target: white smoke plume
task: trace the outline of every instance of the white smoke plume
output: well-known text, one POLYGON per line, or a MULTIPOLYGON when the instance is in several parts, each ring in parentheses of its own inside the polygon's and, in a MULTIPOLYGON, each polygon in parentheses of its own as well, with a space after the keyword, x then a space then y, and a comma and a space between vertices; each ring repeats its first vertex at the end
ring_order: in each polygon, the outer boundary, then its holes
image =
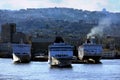
POLYGON ((106 18, 102 19, 99 21, 98 26, 96 26, 91 29, 90 33, 87 34, 87 38, 91 37, 92 36, 96 36, 97 35, 102 37, 104 34, 104 30, 106 29, 107 30, 108 29, 109 30, 111 26, 112 22, 111 23, 111 18, 106 18))

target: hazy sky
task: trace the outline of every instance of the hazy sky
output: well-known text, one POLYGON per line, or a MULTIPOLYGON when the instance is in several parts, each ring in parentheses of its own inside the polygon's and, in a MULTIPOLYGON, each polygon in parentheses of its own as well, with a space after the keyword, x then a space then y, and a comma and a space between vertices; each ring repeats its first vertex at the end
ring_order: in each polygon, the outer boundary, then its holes
POLYGON ((0 0, 0 9, 9 9, 14 10, 30 8, 41 8, 56 7, 64 7, 71 8, 80 9, 93 11, 95 10, 100 11, 104 8, 108 9, 107 10, 107 11, 116 12, 120 12, 120 0, 0 0))

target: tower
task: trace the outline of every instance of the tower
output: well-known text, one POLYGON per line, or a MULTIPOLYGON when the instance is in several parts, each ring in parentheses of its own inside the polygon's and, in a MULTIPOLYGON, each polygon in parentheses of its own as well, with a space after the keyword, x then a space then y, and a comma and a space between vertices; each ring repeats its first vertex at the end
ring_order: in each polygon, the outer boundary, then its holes
POLYGON ((16 24, 14 23, 5 23, 7 24, 3 24, 1 27, 1 39, 3 43, 8 43, 8 42, 12 43, 13 42, 12 37, 13 39, 13 35, 16 31, 16 24))

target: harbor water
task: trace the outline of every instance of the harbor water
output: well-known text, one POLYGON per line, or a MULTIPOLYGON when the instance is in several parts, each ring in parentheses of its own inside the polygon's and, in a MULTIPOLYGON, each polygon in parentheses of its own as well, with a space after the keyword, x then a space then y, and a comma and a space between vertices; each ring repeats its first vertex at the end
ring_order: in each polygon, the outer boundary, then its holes
POLYGON ((105 60, 101 60, 102 64, 72 64, 72 68, 50 68, 49 64, 46 62, 35 62, 31 61, 30 63, 24 64, 23 63, 19 64, 14 64, 12 61, 12 59, 1 59, 0 57, 0 80, 120 80, 120 60, 118 59, 105 60))

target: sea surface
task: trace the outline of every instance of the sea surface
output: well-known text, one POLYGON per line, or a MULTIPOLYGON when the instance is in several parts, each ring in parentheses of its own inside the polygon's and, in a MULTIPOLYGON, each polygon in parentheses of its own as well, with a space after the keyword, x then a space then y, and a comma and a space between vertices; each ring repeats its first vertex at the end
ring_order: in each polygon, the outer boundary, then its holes
POLYGON ((13 59, 1 59, 0 57, 0 80, 120 80, 120 60, 118 59, 105 60, 101 60, 102 64, 72 64, 72 68, 50 68, 49 64, 46 62, 35 62, 31 61, 30 63, 24 64, 26 63, 22 64, 24 63, 18 64, 14 64, 12 60, 13 59))

